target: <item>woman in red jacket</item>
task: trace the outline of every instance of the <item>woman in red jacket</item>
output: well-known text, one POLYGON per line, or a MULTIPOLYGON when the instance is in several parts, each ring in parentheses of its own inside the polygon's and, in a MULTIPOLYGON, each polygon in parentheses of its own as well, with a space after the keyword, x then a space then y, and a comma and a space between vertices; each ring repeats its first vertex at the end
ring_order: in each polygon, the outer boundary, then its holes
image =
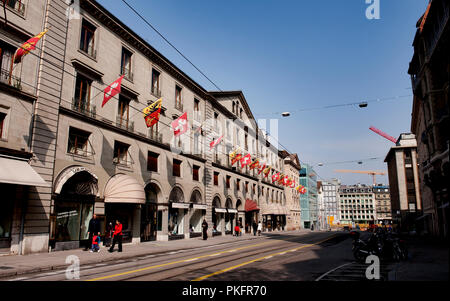
POLYGON ((116 242, 118 243, 118 252, 122 252, 122 224, 118 221, 120 220, 116 220, 116 224, 114 229, 113 238, 113 242, 111 247, 109 250, 109 252, 113 252, 116 242))

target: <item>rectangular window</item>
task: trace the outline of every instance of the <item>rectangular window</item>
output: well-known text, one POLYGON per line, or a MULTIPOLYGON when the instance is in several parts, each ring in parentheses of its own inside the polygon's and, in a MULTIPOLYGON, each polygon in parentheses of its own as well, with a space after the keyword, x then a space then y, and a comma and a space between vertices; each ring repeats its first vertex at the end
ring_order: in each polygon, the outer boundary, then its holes
POLYGON ((173 176, 176 177, 181 177, 181 167, 182 161, 175 159, 173 159, 173 176))
POLYGON ((214 172, 214 186, 218 186, 219 178, 219 172, 214 172))
POLYGON ((182 95, 182 88, 177 85, 176 84, 175 95, 175 108, 181 111, 183 110, 182 95))
POLYGON ((3 137, 3 133, 4 125, 6 117, 6 114, 4 113, 0 113, 0 139, 4 138, 3 137))
POLYGON ((240 191, 240 179, 237 179, 236 182, 236 190, 239 191, 240 191))
POLYGON ((90 136, 91 133, 85 131, 70 127, 69 130, 69 134, 68 147, 67 152, 71 154, 74 154, 83 156, 87 156, 88 154, 88 140, 90 136))
POLYGON ((201 119, 200 105, 200 101, 198 99, 194 98, 194 120, 198 121, 199 122, 203 121, 201 119))
POLYGON ((248 193, 249 191, 249 190, 248 186, 249 182, 245 182, 245 193, 248 193))
POLYGON ((132 69, 132 54, 128 49, 124 48, 122 48, 121 68, 121 75, 124 75, 124 77, 131 81, 133 80, 132 69))
POLYGON ((128 130, 129 122, 129 107, 130 99, 127 98, 121 95, 119 95, 118 107, 118 111, 117 122, 118 126, 127 128, 128 130))
POLYGON ((23 2, 25 2, 22 0, 6 0, 5 4, 10 8, 19 13, 22 15, 26 14, 25 13, 25 6, 23 2))
POLYGON ((83 19, 82 24, 81 35, 80 46, 80 50, 95 58, 96 57, 95 52, 95 35, 96 27, 94 26, 90 23, 83 19))
POLYGON ((229 189, 230 189, 231 185, 230 184, 231 176, 226 176, 226 188, 229 189))
POLYGON ((125 165, 129 165, 128 156, 129 145, 121 142, 115 141, 114 146, 114 157, 113 162, 117 164, 125 165))
POLYGON ((161 97, 160 82, 160 72, 154 69, 152 69, 152 80, 151 93, 155 96, 159 98, 161 97))
POLYGON ((90 104, 91 90, 92 80, 89 79, 80 74, 77 74, 75 92, 73 104, 73 109, 81 113, 85 113, 90 111, 90 104))
POLYGON ((195 181, 199 181, 199 173, 200 167, 195 165, 193 167, 193 180, 195 181))
POLYGON ((12 67, 12 60, 16 50, 16 48, 10 45, 5 43, 2 41, 0 41, 0 81, 7 84, 11 84, 10 77, 10 71, 12 67))
POLYGON ((159 154, 152 152, 149 151, 148 153, 147 170, 150 171, 154 172, 158 172, 158 162, 159 154))

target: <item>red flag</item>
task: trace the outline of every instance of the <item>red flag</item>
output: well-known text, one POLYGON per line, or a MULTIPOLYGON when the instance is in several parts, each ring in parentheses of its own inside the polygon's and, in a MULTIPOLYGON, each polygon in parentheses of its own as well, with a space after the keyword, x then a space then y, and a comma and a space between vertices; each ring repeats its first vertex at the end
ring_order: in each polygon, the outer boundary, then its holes
POLYGON ((188 129, 188 123, 187 116, 187 112, 185 112, 182 116, 172 122, 172 127, 174 131, 174 136, 177 137, 185 133, 188 129))
POLYGON ((43 36, 47 33, 48 29, 47 29, 42 32, 36 36, 30 39, 21 46, 16 52, 13 60, 15 64, 20 63, 23 57, 36 48, 36 45, 43 36))
POLYGON ((149 128, 151 127, 159 121, 162 103, 162 99, 159 99, 143 110, 144 119, 147 126, 149 128))
POLYGON ((241 167, 243 168, 251 163, 251 156, 252 155, 248 154, 242 158, 241 161, 241 167))
POLYGON ((223 134, 221 137, 216 140, 214 139, 210 144, 210 150, 211 150, 217 146, 221 141, 223 137, 223 134))
POLYGON ((231 164, 233 165, 237 162, 241 160, 242 158, 242 154, 238 154, 232 159, 231 164))
POLYGON ((260 166, 258 168, 259 172, 258 170, 258 175, 261 174, 266 167, 266 166, 265 162, 262 166, 260 163, 260 166))
POLYGON ((295 188, 296 187, 296 183, 295 180, 296 179, 292 180, 290 187, 291 188, 295 188))
POLYGON ((260 163, 259 164, 259 159, 255 159, 251 164, 250 166, 250 170, 252 170, 258 167, 259 167, 260 163))
POLYGON ((277 174, 272 175, 272 181, 275 182, 278 180, 279 180, 280 174, 281 173, 277 173, 277 174))
POLYGON ((284 186, 288 186, 289 184, 289 177, 286 175, 283 180, 283 184, 284 186))
POLYGON ((123 74, 122 76, 115 81, 109 86, 104 90, 104 99, 102 105, 102 107, 112 98, 116 95, 121 92, 121 83, 124 76, 123 74))

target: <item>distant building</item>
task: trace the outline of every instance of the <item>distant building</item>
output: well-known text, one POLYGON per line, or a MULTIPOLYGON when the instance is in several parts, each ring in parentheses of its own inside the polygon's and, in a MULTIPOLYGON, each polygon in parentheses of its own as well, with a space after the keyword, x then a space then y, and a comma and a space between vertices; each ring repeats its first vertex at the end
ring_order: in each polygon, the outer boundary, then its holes
POLYGON ((375 195, 376 212, 377 220, 378 224, 390 224, 392 221, 392 213, 390 195, 390 191, 389 186, 379 185, 373 187, 373 191, 375 195))
POLYGON ((340 204, 340 222, 345 225, 358 224, 364 224, 375 223, 377 219, 375 207, 375 195, 372 187, 361 184, 348 186, 344 185, 340 186, 338 192, 340 204))
POLYGON ((392 211, 392 215, 393 221, 399 225, 403 231, 418 230, 416 220, 421 214, 422 209, 419 182, 417 155, 417 142, 414 134, 402 134, 398 140, 397 145, 392 147, 386 157, 385 161, 388 165, 388 169, 392 211))
POLYGON ((450 2, 446 0, 432 0, 426 12, 417 23, 417 31, 413 42, 414 52, 408 73, 411 75, 412 85, 414 95, 411 124, 411 132, 417 136, 417 143, 419 180, 423 206, 423 215, 417 218, 423 225, 425 231, 437 237, 449 238, 449 191, 450 175, 449 152, 449 136, 450 70, 450 21, 450 2))
POLYGON ((310 165, 305 164, 300 171, 300 184, 306 188, 306 193, 300 195, 301 225, 303 229, 310 229, 312 225, 314 229, 317 229, 318 223, 318 212, 317 175, 310 165))
POLYGON ((326 219, 327 224, 332 225, 336 225, 340 223, 339 211, 338 194, 338 190, 341 183, 338 179, 333 179, 330 181, 322 181, 323 199, 324 207, 326 219))

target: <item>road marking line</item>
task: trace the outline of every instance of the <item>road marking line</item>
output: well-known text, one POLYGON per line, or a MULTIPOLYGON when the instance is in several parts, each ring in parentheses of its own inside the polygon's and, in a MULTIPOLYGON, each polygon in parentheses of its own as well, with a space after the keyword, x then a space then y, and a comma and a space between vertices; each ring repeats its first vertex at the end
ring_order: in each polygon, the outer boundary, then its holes
MULTIPOLYGON (((246 262, 215 272, 195 279, 191 281, 201 281, 210 277, 224 273, 238 268, 252 263, 278 255, 282 253, 287 251, 282 251, 284 252, 280 252, 272 254, 246 262)), ((335 237, 337 235, 334 235, 322 241, 313 244, 309 244, 290 250, 298 250, 316 245, 331 239, 335 237)))
POLYGON ((318 278, 314 281, 319 281, 326 276, 339 269, 343 267, 354 263, 347 263, 345 264, 344 264, 327 272, 319 277, 320 278, 318 278))
POLYGON ((20 281, 29 279, 29 277, 22 277, 20 278, 19 278, 8 280, 9 281, 20 281))
MULTIPOLYGON (((167 263, 153 266, 151 266, 139 269, 125 272, 107 276, 91 279, 85 280, 88 281, 95 281, 109 279, 130 274, 149 270, 170 265, 186 262, 212 256, 211 254, 207 254, 209 255, 205 255, 189 259, 181 260, 167 263)), ((236 250, 248 249, 249 248, 273 243, 273 241, 269 241, 271 242, 267 242, 238 248, 236 250)), ((222 252, 216 253, 216 255, 215 256, 223 254, 227 252, 228 251, 224 251, 222 252)))

